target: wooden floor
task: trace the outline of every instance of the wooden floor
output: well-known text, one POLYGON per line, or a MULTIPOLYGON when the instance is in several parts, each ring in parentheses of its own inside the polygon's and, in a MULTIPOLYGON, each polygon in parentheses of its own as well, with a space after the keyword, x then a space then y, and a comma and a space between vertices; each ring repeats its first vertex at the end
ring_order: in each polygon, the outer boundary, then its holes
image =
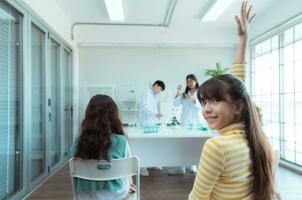
MULTIPOLYGON (((183 176, 169 176, 162 171, 156 170, 150 170, 150 177, 141 177, 141 200, 185 200, 191 190, 195 175, 187 174, 183 176)), ((26 199, 33 200, 65 200, 72 199, 71 186, 69 175, 68 166, 65 166, 35 191, 26 199)), ((289 171, 283 168, 279 167, 277 171, 277 189, 281 194, 283 200, 302 200, 302 176, 289 171)))
MULTIPOLYGON (((192 188, 195 176, 194 174, 188 174, 181 176, 170 176, 163 172, 159 170, 149 170, 150 176, 148 177, 141 177, 141 200, 159 200, 163 199, 168 200, 182 200, 187 199, 189 193, 192 188)), ((71 184, 69 175, 68 166, 65 166, 42 185, 27 198, 29 200, 65 200, 72 199, 71 184)))
POLYGON ((27 199, 40 200, 55 200, 72 199, 72 192, 71 183, 69 175, 69 170, 68 165, 66 165, 49 179, 41 186, 30 195, 27 199))

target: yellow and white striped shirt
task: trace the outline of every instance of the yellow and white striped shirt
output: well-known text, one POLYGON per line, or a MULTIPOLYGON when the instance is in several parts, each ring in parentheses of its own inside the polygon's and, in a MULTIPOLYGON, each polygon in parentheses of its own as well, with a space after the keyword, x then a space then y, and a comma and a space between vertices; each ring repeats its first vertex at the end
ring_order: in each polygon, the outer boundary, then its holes
POLYGON ((189 200, 230 199, 251 199, 252 195, 251 193, 252 189, 252 173, 251 169, 252 165, 250 157, 250 151, 246 137, 243 123, 239 123, 235 124, 232 124, 220 130, 219 131, 220 135, 207 140, 203 148, 203 149, 198 169, 193 188, 189 196, 189 200))
POLYGON ((230 69, 230 73, 240 79, 244 82, 245 82, 246 72, 246 62, 242 62, 238 61, 240 62, 233 62, 233 64, 231 68, 230 69))

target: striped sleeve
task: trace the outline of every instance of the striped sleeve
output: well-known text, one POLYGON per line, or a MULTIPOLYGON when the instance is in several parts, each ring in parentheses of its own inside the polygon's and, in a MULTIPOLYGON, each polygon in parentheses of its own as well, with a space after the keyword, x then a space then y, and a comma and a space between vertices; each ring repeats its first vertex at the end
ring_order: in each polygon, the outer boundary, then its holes
POLYGON ((233 64, 230 70, 231 74, 242 80, 244 82, 245 82, 246 72, 246 62, 233 62, 233 64))
POLYGON ((204 144, 204 145, 201 156, 196 177, 194 183, 193 188, 189 196, 189 200, 191 200, 210 199, 212 191, 220 176, 223 170, 224 166, 224 156, 223 152, 219 143, 215 137, 210 139, 204 144))

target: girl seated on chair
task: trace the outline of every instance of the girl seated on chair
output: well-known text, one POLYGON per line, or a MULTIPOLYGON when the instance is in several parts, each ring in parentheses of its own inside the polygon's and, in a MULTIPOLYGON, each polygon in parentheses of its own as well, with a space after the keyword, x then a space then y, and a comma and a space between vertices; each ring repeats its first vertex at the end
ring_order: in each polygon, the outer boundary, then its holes
MULTIPOLYGON (((71 155, 77 158, 85 159, 102 160, 110 161, 112 159, 118 159, 130 157, 130 149, 120 120, 117 106, 110 96, 103 95, 95 95, 90 101, 87 107, 84 119, 81 124, 79 137, 75 141, 71 149, 71 155)), ((136 191, 136 187, 132 183, 132 177, 108 181, 93 181, 75 178, 74 185, 75 190, 78 199, 116 200, 127 199, 130 195, 136 191)))

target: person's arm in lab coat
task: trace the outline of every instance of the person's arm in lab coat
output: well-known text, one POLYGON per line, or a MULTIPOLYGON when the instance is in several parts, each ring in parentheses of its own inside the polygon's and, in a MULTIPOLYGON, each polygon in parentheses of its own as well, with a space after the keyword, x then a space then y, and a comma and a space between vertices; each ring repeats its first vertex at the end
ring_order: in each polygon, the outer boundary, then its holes
POLYGON ((156 117, 158 113, 153 111, 152 112, 151 105, 152 101, 151 100, 152 96, 151 98, 150 94, 146 93, 142 96, 141 101, 141 108, 145 114, 148 114, 146 115, 153 117, 151 118, 155 118, 156 117))

